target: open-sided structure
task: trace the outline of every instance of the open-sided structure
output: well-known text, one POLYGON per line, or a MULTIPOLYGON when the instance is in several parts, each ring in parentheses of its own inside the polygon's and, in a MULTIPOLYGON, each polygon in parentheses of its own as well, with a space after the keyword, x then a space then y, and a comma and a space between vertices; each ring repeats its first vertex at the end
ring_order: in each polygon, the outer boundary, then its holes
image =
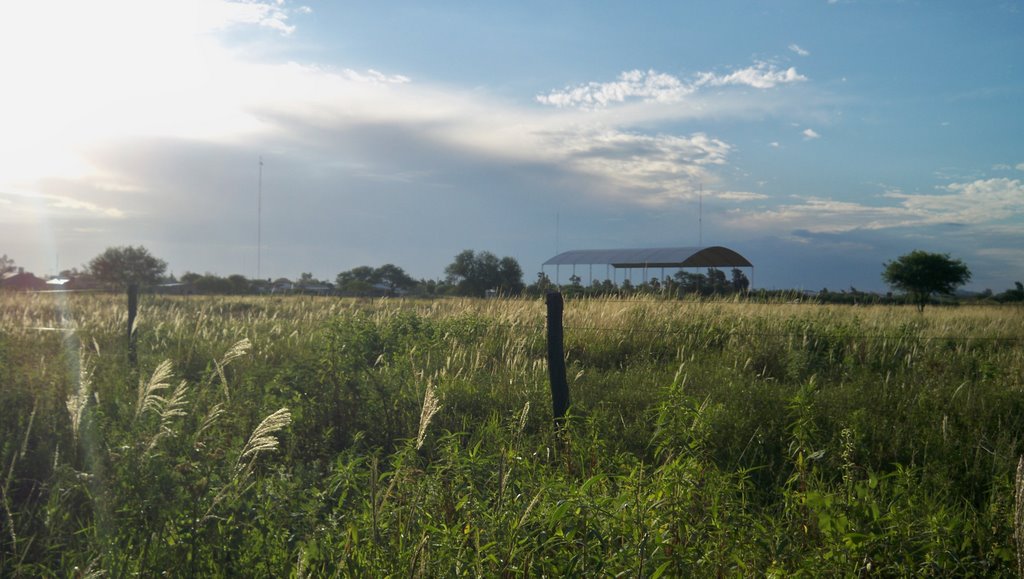
POLYGON ((734 250, 720 246, 707 247, 619 249, 591 250, 573 250, 560 253, 544 262, 541 267, 556 266, 556 283, 559 283, 558 274, 561 266, 572 266, 574 276, 578 265, 589 265, 591 281, 593 278, 593 265, 606 265, 606 273, 621 269, 629 270, 630 275, 633 269, 643 269, 645 281, 647 277, 647 270, 654 268, 718 268, 747 267, 751 268, 751 281, 753 277, 753 264, 734 250))

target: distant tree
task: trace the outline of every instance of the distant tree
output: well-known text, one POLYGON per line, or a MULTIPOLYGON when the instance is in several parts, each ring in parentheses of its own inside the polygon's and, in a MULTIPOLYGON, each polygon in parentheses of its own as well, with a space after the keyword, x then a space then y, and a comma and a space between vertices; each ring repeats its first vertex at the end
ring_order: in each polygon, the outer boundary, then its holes
POLYGON ((151 255, 147 249, 143 247, 124 246, 107 248, 104 252, 92 259, 89 264, 90 273, 98 281, 113 287, 126 288, 131 285, 151 285, 157 283, 165 271, 167 266, 166 262, 151 255))
POLYGON ((726 293, 730 287, 730 285, 726 277, 725 272, 716 268, 708 268, 707 273, 707 277, 709 286, 705 291, 716 294, 726 293))
POLYGON ((704 274, 696 273, 690 273, 679 269, 674 275, 674 279, 677 283, 678 291, 680 295, 691 293, 701 293, 706 291, 710 286, 704 274))
POLYGON ((232 283, 227 279, 211 273, 207 273, 192 282, 194 288, 196 292, 206 294, 229 294, 234 293, 232 283))
POLYGON ((532 295, 544 295, 553 287, 554 287, 548 275, 543 272, 538 272, 536 281, 526 286, 526 292, 532 295))
POLYGON ((398 290, 409 290, 416 286, 416 280, 409 276, 402 268, 392 264, 386 264, 373 271, 372 276, 372 282, 386 285, 390 294, 394 293, 398 290))
POLYGON ((10 258, 4 253, 0 258, 0 275, 16 270, 16 266, 14 260, 10 258))
POLYGON ((244 294, 249 293, 251 285, 248 279, 244 275, 238 274, 235 274, 228 276, 227 280, 230 285, 230 291, 234 294, 244 294))
POLYGON ((738 293, 744 293, 749 289, 750 281, 739 268, 734 268, 731 270, 732 278, 732 290, 738 293))
POLYGON ((525 285, 523 281, 523 271, 517 260, 509 256, 501 258, 499 265, 499 288, 503 293, 516 295, 520 293, 525 289, 525 285))
POLYGON ((370 293, 374 291, 374 286, 383 285, 391 295, 398 290, 410 291, 420 283, 410 276, 400 267, 389 263, 376 268, 368 266, 361 266, 339 273, 336 277, 336 285, 340 290, 352 293, 370 293))
POLYGON ((885 263, 882 275, 883 280, 893 288, 907 293, 920 312, 922 311, 933 293, 949 295, 972 278, 968 268, 962 261, 950 258, 949 254, 931 253, 919 250, 915 250, 892 261, 885 263))
POLYGON ((347 271, 339 273, 336 277, 336 284, 339 289, 344 289, 354 282, 361 282, 360 286, 368 286, 378 282, 375 277, 375 269, 369 266, 360 266, 347 271))
POLYGON ((507 257, 500 260, 496 255, 487 251, 477 253, 472 250, 464 250, 455 256, 454 261, 445 268, 448 283, 455 286, 457 294, 471 296, 483 296, 486 290, 493 289, 508 293, 517 293, 523 289, 522 270, 515 258, 507 257))
POLYGON ((1017 281, 1014 289, 1010 289, 995 296, 996 299, 1001 302, 1011 302, 1024 301, 1024 283, 1017 281))

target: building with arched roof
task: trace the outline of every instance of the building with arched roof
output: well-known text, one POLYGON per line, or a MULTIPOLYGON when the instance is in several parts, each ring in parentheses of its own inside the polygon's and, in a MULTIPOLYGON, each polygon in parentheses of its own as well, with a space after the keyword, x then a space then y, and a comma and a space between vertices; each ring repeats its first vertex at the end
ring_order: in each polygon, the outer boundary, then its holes
POLYGON ((576 266, 585 265, 589 267, 591 280, 593 279, 593 265, 606 265, 606 277, 615 279, 615 272, 620 269, 627 270, 630 277, 633 269, 643 269, 646 281, 648 269, 657 268, 662 270, 661 277, 664 277, 664 268, 682 269, 687 268, 751 268, 751 281, 753 281, 753 264, 736 251, 722 246, 702 247, 618 249, 597 249, 573 250, 560 253, 544 262, 541 267, 555 266, 556 270, 555 282, 559 284, 558 275, 561 266, 572 266, 573 275, 576 275, 576 266))

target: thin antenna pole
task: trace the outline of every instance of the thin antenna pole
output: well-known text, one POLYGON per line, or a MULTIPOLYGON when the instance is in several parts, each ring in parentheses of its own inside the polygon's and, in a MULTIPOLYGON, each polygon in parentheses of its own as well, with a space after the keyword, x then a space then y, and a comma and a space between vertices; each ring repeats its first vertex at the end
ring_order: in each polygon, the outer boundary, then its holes
POLYGON ((260 155, 259 160, 258 198, 258 221, 257 266, 257 279, 262 280, 261 265, 261 258, 262 244, 261 240, 262 204, 262 174, 263 164, 262 155, 260 155))
POLYGON ((556 214, 555 249, 556 256, 559 252, 559 248, 560 220, 560 214, 557 211, 556 214))

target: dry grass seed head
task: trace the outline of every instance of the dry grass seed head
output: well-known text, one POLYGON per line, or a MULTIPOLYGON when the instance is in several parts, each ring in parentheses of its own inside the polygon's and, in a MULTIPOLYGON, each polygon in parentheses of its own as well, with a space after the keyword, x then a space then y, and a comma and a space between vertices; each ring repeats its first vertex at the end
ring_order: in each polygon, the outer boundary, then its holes
POLYGON ((432 382, 428 382, 426 387, 419 425, 416 447, 417 450, 422 447, 426 434, 427 428, 434 415, 439 411, 441 407, 440 402, 436 396, 434 387, 432 382))
POLYGON ((75 393, 69 395, 66 401, 66 405, 69 415, 72 428, 73 437, 77 442, 80 424, 89 395, 92 381, 92 371, 89 366, 88 361, 83 350, 79 357, 79 374, 78 387, 75 393))
POLYGON ((173 374, 171 361, 168 359, 157 366, 149 380, 144 382, 140 380, 136 410, 136 419, 149 408, 159 412, 165 400, 156 393, 164 390, 169 387, 168 381, 173 374))
POLYGON ((260 453, 276 449, 279 444, 276 433, 288 426, 291 422, 290 410, 286 407, 278 410, 266 417, 254 430, 239 456, 236 469, 240 471, 244 468, 243 462, 246 458, 250 458, 250 463, 256 459, 260 453))

